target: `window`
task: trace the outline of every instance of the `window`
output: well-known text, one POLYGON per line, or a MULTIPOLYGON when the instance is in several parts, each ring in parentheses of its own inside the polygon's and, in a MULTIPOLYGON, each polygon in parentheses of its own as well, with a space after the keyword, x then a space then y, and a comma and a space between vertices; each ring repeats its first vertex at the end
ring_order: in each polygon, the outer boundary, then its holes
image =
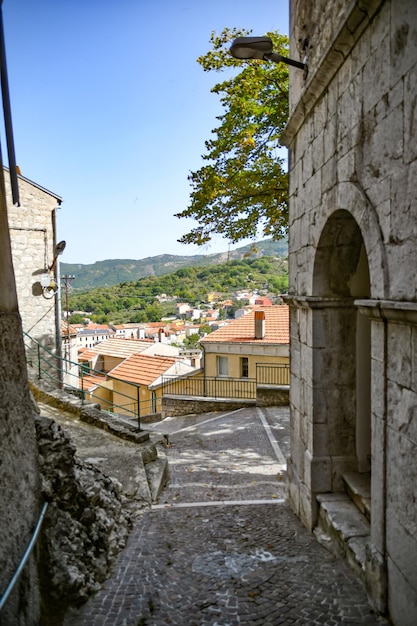
POLYGON ((218 356, 217 359, 217 370, 218 376, 228 376, 228 358, 223 356, 218 356))
POLYGON ((249 362, 247 357, 242 357, 241 360, 241 377, 243 378, 247 378, 249 375, 249 362))

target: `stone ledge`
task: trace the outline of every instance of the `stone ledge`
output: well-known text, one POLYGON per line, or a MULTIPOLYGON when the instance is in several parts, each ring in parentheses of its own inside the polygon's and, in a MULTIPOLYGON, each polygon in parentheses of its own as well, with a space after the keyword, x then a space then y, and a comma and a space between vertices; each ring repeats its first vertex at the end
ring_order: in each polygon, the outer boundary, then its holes
POLYGON ((409 301, 379 300, 362 300, 355 300, 354 304, 357 306, 362 314, 372 319, 379 320, 385 320, 393 322, 417 325, 417 303, 409 301))
POLYGON ((314 529, 314 534, 321 545, 340 558, 344 559, 364 581, 365 576, 366 554, 366 547, 370 539, 370 526, 366 519, 358 510, 355 505, 345 493, 330 493, 320 494, 316 497, 319 504, 318 526, 314 529))
POLYGON ((82 403, 81 399, 77 397, 60 390, 49 391, 43 390, 31 383, 31 390, 35 399, 65 411, 71 412, 78 416, 81 420, 94 426, 102 429, 122 439, 136 443, 143 443, 149 440, 149 433, 145 431, 138 431, 136 427, 123 423, 117 414, 113 415, 102 411, 99 405, 90 403, 82 403))

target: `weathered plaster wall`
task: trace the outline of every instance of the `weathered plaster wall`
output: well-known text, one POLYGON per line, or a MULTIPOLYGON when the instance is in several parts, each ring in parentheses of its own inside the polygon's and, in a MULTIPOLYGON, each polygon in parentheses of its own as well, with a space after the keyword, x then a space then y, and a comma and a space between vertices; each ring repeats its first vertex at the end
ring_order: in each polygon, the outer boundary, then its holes
POLYGON ((355 347, 349 347, 349 333, 354 343, 357 319, 352 315, 354 298, 367 298, 361 311, 371 319, 372 507, 372 546, 388 573, 388 606, 394 622, 405 626, 417 620, 417 505, 417 470, 414 460, 417 453, 417 349, 416 338, 417 300, 417 185, 417 3, 413 0, 370 0, 343 2, 292 0, 291 5, 291 54, 298 59, 301 42, 308 38, 309 74, 305 84, 300 73, 292 71, 291 118, 282 140, 291 150, 289 267, 291 303, 291 430, 290 495, 295 508, 308 526, 314 524, 315 510, 314 497, 316 492, 337 489, 337 477, 348 464, 352 442, 349 438, 343 446, 345 453, 340 457, 340 415, 342 409, 346 424, 351 420, 356 400, 354 383, 355 347), (369 268, 369 293, 356 293, 352 285, 361 245, 351 227, 359 228, 369 268), (339 262, 345 253, 345 272, 340 266, 332 273, 332 264, 339 262), (319 273, 327 260, 327 279, 319 273), (330 223, 335 227, 332 238, 328 236, 330 223), (345 396, 350 390, 353 406, 345 396), (340 387, 340 374, 346 389, 340 387), (338 299, 334 304, 325 298, 338 299))

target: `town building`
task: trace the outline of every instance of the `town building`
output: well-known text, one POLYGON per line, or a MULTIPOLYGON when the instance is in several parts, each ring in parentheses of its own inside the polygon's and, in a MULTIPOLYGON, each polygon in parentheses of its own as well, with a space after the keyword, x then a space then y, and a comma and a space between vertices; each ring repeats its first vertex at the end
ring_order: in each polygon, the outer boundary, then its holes
POLYGON ((113 329, 106 325, 102 325, 91 323, 87 325, 76 325, 77 344, 78 348, 91 348, 100 343, 112 337, 116 337, 117 333, 113 329))
POLYGON ((406 626, 417 622, 417 465, 417 276, 417 190, 417 3, 413 0, 352 0, 341 2, 291 0, 290 57, 301 60, 308 56, 308 76, 299 69, 290 69, 290 118, 280 141, 290 149, 289 238, 289 295, 286 300, 291 308, 291 453, 288 465, 290 503, 307 527, 314 530, 327 510, 344 519, 344 488, 354 474, 369 485, 369 536, 348 537, 344 549, 360 566, 369 594, 378 610, 387 611, 394 624, 406 626))
POLYGON ((244 378, 257 379, 257 367, 261 364, 266 364, 283 367, 284 377, 283 384, 288 384, 289 346, 289 309, 287 305, 259 307, 241 318, 234 320, 203 338, 200 342, 204 352, 204 369, 206 377, 227 377, 237 379, 244 378))
POLYGON ((195 372, 199 368, 200 360, 195 353, 183 353, 177 347, 151 340, 119 339, 115 338, 101 342, 90 349, 81 351, 79 357, 81 375, 78 385, 87 400, 99 404, 104 409, 131 416, 138 417, 160 412, 163 385, 162 376, 167 376, 171 379, 195 372))
POLYGON ((32 361, 32 353, 36 354, 37 348, 34 340, 56 356, 51 367, 51 376, 58 380, 60 367, 59 356, 61 351, 60 304, 59 297, 60 285, 58 253, 62 250, 57 246, 57 212, 62 202, 61 197, 22 175, 17 174, 20 202, 20 206, 13 204, 8 168, 4 168, 4 172, 11 246, 19 310, 22 320, 23 331, 31 337, 24 338, 28 355, 28 362, 32 361))

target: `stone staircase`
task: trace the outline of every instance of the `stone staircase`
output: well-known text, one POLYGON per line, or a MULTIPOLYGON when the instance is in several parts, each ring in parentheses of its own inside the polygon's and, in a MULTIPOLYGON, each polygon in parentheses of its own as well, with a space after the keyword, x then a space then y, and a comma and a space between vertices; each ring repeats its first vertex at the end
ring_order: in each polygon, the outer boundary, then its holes
POLYGON ((337 556, 345 560, 364 581, 365 573, 365 555, 366 547, 370 537, 370 513, 371 509, 370 474, 348 473, 343 476, 345 492, 318 494, 317 499, 319 505, 317 525, 313 532, 320 544, 324 546, 337 556))

